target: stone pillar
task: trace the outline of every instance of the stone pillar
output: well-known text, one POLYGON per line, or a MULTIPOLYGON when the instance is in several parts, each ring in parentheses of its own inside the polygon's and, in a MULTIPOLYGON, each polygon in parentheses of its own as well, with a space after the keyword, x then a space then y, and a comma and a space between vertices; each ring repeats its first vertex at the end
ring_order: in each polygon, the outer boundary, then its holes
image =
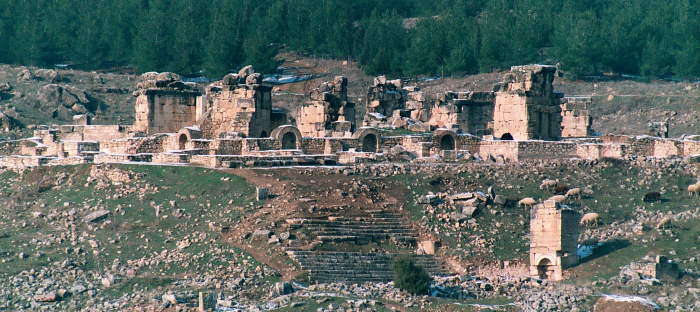
POLYGON ((573 210, 560 207, 555 201, 549 200, 534 207, 531 214, 530 229, 530 275, 534 277, 558 281, 563 279, 563 269, 576 264, 579 260, 576 254, 580 215, 573 210))

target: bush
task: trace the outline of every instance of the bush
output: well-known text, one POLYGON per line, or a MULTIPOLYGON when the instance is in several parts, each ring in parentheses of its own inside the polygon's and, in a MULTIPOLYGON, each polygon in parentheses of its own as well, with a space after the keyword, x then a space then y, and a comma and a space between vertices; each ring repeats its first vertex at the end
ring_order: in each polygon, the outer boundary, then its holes
POLYGON ((413 259, 407 257, 403 257, 395 260, 393 264, 394 278, 394 283, 396 287, 415 295, 424 295, 428 294, 430 284, 432 279, 428 273, 421 267, 417 265, 413 259))

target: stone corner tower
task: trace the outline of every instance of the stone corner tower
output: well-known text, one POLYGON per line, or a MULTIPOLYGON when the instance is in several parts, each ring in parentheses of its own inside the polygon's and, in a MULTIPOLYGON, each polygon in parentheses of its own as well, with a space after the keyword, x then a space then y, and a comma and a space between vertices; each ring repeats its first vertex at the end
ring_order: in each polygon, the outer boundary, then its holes
POLYGON ((561 111, 560 102, 561 94, 553 91, 552 83, 556 72, 556 67, 547 65, 528 65, 524 66, 513 66, 510 72, 504 75, 500 90, 496 93, 493 128, 495 137, 508 140, 529 140, 533 139, 548 140, 558 140, 561 136, 561 111))
POLYGON ((531 214, 530 229, 530 276, 557 281, 563 279, 563 269, 578 264, 577 247, 580 215, 574 210, 560 207, 556 202, 549 200, 534 207, 531 214))

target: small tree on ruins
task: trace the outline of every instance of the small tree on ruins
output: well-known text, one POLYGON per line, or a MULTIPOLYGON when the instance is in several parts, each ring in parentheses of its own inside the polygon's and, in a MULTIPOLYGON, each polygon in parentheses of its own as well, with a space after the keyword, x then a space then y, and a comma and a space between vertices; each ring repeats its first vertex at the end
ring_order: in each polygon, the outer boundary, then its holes
POLYGON ((417 265, 413 259, 406 257, 402 257, 395 260, 393 264, 394 278, 394 283, 396 287, 415 295, 424 295, 428 294, 430 285, 432 281, 432 279, 428 273, 422 267, 417 265))

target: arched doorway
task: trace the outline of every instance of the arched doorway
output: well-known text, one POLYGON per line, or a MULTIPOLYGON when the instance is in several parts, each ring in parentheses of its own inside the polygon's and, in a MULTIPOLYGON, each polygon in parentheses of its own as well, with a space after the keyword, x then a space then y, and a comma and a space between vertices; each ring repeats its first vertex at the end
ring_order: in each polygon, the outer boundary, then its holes
POLYGON ((541 260, 537 266, 538 275, 540 279, 549 279, 553 276, 554 271, 552 263, 549 259, 545 258, 541 260))
POLYGON ((268 137, 268 135, 266 131, 262 131, 260 135, 260 138, 264 138, 268 137))
POLYGON ((365 152, 369 152, 376 153, 377 151, 377 136, 374 134, 366 134, 362 140, 362 151, 365 152))
POLYGON ((179 151, 180 150, 185 150, 186 148, 186 143, 188 142, 188 138, 186 134, 181 134, 178 140, 179 151))
POLYGON ((513 136, 509 133, 505 133, 501 136, 501 140, 514 140, 513 136))
POLYGON ((292 132, 288 132, 283 135, 281 142, 282 146, 282 149, 287 150, 297 149, 297 139, 296 135, 292 132))
POLYGON ((454 138, 450 135, 444 135, 440 140, 440 148, 443 150, 454 150, 455 148, 455 142, 454 138))

